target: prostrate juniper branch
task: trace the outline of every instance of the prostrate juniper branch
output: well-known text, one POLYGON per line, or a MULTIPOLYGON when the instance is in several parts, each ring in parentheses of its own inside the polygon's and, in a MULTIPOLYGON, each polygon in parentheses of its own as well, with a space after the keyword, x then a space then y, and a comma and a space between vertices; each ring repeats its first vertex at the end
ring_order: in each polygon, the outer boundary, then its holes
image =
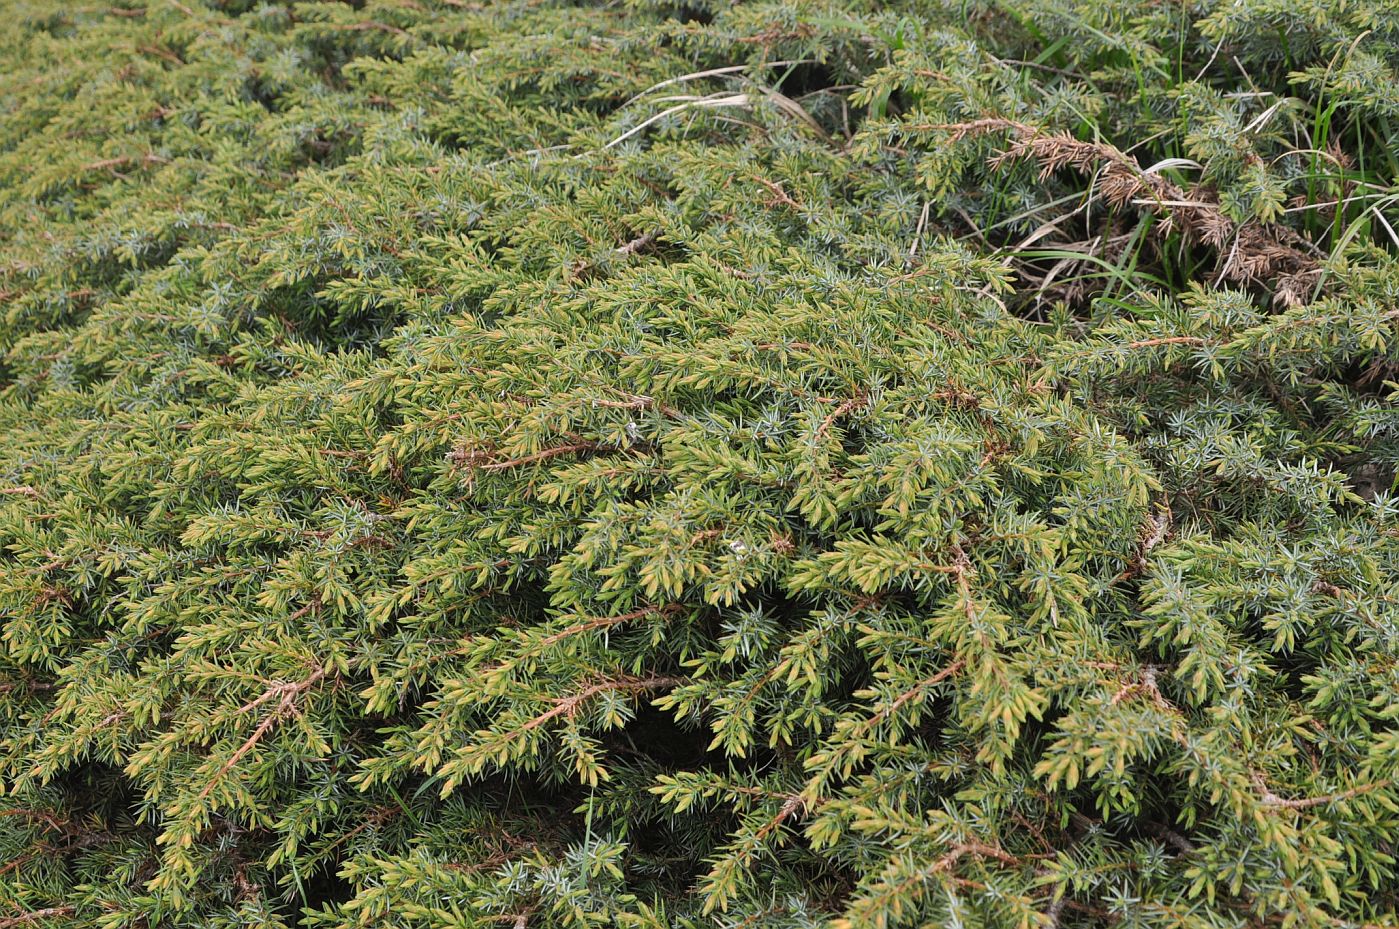
POLYGON ((1204 2, 806 3, 127 2, 87 7, 31 0, 11 4, 0 44, 0 623, 0 927, 815 927, 1377 927, 1399 920, 1399 542, 1394 197, 1399 14, 1378 0, 1204 2))

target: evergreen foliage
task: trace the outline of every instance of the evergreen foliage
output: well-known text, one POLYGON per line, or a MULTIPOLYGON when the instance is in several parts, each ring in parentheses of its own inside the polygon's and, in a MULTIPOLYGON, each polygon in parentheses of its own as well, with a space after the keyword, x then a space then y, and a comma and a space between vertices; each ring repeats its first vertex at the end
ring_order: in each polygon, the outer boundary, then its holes
POLYGON ((610 2, 115 0, 8 0, 0 63, 0 926, 370 928, 765 927, 1380 927, 1399 921, 1399 308, 1399 12, 1390 0, 610 2))

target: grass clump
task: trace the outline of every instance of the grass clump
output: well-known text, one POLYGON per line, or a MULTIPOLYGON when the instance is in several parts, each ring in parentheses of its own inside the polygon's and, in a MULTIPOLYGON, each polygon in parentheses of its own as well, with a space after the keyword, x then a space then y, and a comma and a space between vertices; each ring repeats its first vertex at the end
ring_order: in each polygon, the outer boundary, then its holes
POLYGON ((1399 12, 1382 0, 896 2, 327 3, 9 3, 0 82, 0 927, 808 927, 1381 927, 1399 919, 1399 562, 1398 235, 1399 12))

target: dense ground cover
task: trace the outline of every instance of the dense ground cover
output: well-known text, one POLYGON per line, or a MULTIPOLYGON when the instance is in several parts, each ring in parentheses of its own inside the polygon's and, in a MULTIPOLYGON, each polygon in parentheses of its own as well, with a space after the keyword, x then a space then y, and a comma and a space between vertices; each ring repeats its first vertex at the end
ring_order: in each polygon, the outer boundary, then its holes
POLYGON ((1395 925, 1399 889, 1399 508, 1390 493, 1399 456, 1398 11, 1386 0, 602 3, 381 0, 341 3, 8 0, 0 60, 0 927, 304 926, 309 927, 1231 927, 1395 925))

